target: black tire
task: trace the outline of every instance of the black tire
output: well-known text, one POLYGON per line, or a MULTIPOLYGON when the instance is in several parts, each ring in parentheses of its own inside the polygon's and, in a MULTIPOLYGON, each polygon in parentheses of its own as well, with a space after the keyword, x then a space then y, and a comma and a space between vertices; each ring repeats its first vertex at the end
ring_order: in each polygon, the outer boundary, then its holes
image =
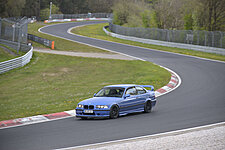
POLYGON ((87 117, 81 117, 82 120, 87 120, 87 117))
POLYGON ((146 101, 144 107, 144 112, 146 113, 150 113, 152 109, 151 101, 146 101))
POLYGON ((119 109, 117 105, 113 105, 110 109, 110 118, 112 119, 116 119, 119 115, 119 109))

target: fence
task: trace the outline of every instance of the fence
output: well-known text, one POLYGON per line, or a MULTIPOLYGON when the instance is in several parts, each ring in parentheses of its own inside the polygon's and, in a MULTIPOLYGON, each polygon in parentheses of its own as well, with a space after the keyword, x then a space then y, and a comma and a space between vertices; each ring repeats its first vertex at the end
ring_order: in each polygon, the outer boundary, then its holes
POLYGON ((0 43, 8 46, 18 51, 17 52, 17 53, 20 51, 26 52, 26 54, 20 57, 6 61, 0 63, 0 74, 1 74, 15 68, 24 66, 25 64, 29 63, 33 53, 33 49, 31 46, 27 45, 27 28, 29 21, 26 17, 22 17, 24 18, 5 18, 1 19, 0 17, 0 43))
POLYGON ((87 14, 53 14, 51 15, 51 19, 70 19, 85 18, 108 18, 112 15, 109 13, 89 13, 87 14))
POLYGON ((39 43, 51 48, 54 49, 54 41, 53 41, 39 37, 31 34, 28 34, 28 39, 39 43))
MULTIPOLYGON (((21 44, 26 44, 27 42, 27 26, 29 22, 29 20, 25 17, 21 18, 5 18, 1 19, 0 17, 0 39, 14 43, 13 44, 13 48, 17 50, 17 53, 21 48, 21 44), (15 48, 15 43, 18 46, 16 47, 15 48)), ((9 44, 8 46, 10 46, 9 44)))
POLYGON ((217 31, 202 31, 182 30, 171 30, 152 28, 141 28, 137 27, 133 28, 129 27, 125 27, 113 24, 111 21, 109 24, 109 28, 112 32, 123 35, 127 36, 131 36, 141 38, 156 40, 171 42, 180 43, 190 44, 197 45, 213 47, 221 48, 225 49, 225 32, 217 31))
POLYGON ((25 65, 30 62, 31 59, 33 54, 33 47, 30 47, 30 50, 24 55, 20 57, 6 61, 0 63, 0 74, 1 74, 8 71, 13 69, 16 68, 21 67, 25 65))

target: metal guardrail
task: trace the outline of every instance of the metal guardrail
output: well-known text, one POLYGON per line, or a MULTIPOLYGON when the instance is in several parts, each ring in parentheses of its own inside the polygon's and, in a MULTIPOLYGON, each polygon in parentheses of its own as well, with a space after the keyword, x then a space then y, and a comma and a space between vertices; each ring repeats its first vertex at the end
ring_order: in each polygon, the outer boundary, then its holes
POLYGON ((51 19, 70 19, 85 18, 109 18, 111 15, 111 13, 88 13, 86 14, 53 14, 51 15, 51 19))
POLYGON ((113 32, 121 35, 147 39, 163 41, 170 42, 188 44, 204 46, 221 48, 225 49, 225 32, 217 31, 202 31, 198 30, 194 31, 190 30, 172 30, 153 28, 149 28, 129 27, 125 27, 113 24, 111 21, 109 24, 109 29, 113 32))
POLYGON ((103 29, 106 34, 111 36, 114 37, 126 40, 130 40, 132 41, 144 43, 149 44, 157 45, 162 46, 173 47, 185 49, 189 49, 192 50, 205 52, 218 54, 223 55, 225 55, 225 49, 221 48, 217 48, 213 47, 204 46, 189 44, 179 43, 171 42, 156 40, 140 38, 132 36, 127 36, 111 32, 110 32, 105 29, 109 27, 107 26, 105 27, 103 27, 103 29))
POLYGON ((33 47, 31 47, 31 49, 24 55, 20 57, 6 61, 0 63, 0 74, 4 73, 5 72, 6 72, 15 68, 21 67, 25 65, 30 62, 31 59, 33 54, 33 47))
POLYGON ((27 38, 30 40, 37 42, 53 49, 54 49, 54 41, 53 41, 39 37, 31 34, 28 34, 27 38))

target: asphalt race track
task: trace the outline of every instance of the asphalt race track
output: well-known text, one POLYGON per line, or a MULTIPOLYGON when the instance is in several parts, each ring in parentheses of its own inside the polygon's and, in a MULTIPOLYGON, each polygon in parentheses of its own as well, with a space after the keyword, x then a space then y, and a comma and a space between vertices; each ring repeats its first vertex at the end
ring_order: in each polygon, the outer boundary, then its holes
POLYGON ((68 29, 75 26, 95 23, 99 23, 99 21, 89 21, 87 22, 83 22, 59 24, 42 28, 41 31, 58 36, 80 42, 92 45, 133 56, 144 59, 169 68, 176 72, 180 76, 182 80, 181 86, 172 92, 158 98, 158 102, 153 112, 149 114, 138 113, 118 118, 119 119, 93 120, 82 120, 74 118, 70 118, 47 122, 23 126, 11 128, 3 129, 0 130, 0 149, 4 150, 17 149, 52 149, 68 147, 102 142, 140 136, 153 134, 199 126, 202 125, 206 125, 225 121, 225 63, 200 59, 171 53, 167 53, 143 48, 139 48, 126 45, 109 42, 67 34, 68 29))

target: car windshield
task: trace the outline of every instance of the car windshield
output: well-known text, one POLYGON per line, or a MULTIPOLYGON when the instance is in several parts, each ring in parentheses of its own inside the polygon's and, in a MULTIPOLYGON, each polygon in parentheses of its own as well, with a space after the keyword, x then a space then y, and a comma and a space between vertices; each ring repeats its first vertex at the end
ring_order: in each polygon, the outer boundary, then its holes
POLYGON ((122 97, 123 95, 123 93, 125 89, 120 87, 106 87, 102 89, 94 96, 97 97, 122 97))

